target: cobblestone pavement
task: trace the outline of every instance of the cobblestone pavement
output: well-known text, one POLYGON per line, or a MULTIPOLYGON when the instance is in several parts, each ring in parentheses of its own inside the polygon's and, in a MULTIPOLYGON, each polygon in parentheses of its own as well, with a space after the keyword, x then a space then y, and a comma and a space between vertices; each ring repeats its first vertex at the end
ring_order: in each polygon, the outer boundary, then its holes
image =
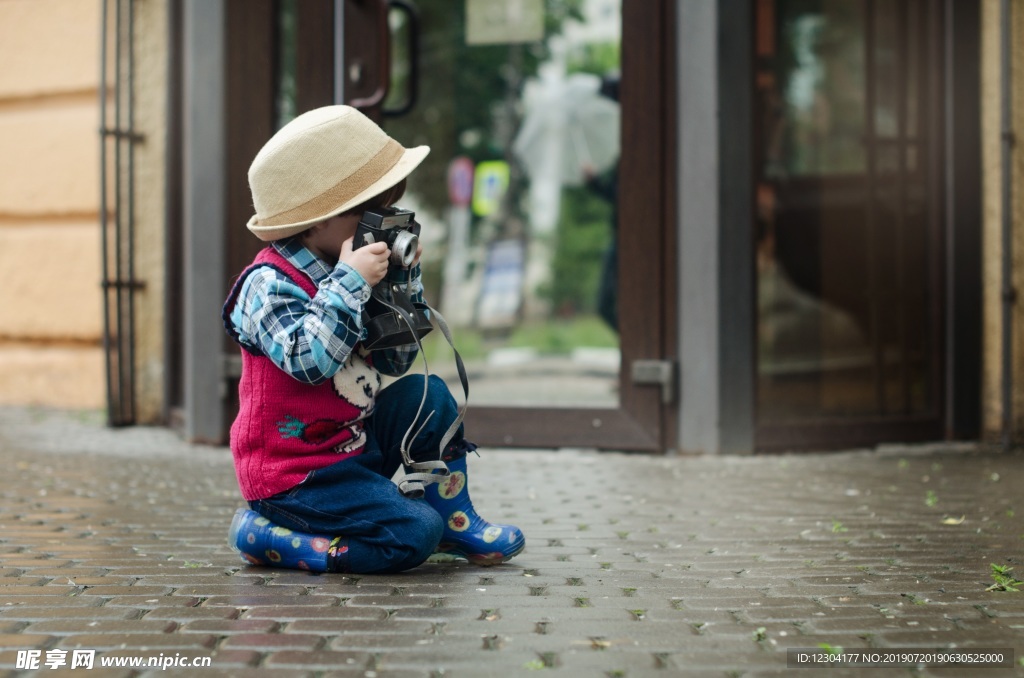
POLYGON ((0 676, 28 674, 17 670, 19 651, 41 650, 39 675, 505 676, 557 674, 575 676, 815 676, 828 670, 787 667, 787 648, 1009 648, 1016 653, 1012 668, 916 667, 832 670, 829 675, 1024 676, 1024 593, 998 589, 990 564, 1011 567, 1024 579, 1024 457, 967 445, 887 448, 822 455, 672 458, 579 451, 487 451, 470 462, 474 497, 481 514, 521 525, 528 539, 526 552, 504 566, 485 569, 458 562, 433 562, 398 576, 318 575, 244 565, 224 543, 231 515, 240 503, 227 450, 187 446, 165 429, 108 430, 90 416, 0 408, 0 676), (210 668, 101 668, 101 660, 119 657, 186 661, 210 657, 210 668), (96 650, 93 670, 69 669, 73 649, 96 650), (63 657, 66 651, 65 668, 50 670, 44 662, 63 657))

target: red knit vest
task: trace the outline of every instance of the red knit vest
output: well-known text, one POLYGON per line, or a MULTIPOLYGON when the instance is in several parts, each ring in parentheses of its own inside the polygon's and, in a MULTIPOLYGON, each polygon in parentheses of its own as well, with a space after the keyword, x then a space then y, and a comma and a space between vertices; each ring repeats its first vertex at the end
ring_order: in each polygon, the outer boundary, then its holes
MULTIPOLYGON (((231 429, 230 444, 234 458, 236 474, 243 497, 247 500, 263 499, 294 487, 312 471, 362 453, 365 444, 364 419, 372 413, 376 394, 381 384, 380 374, 374 369, 368 351, 354 350, 343 368, 331 379, 317 385, 303 383, 284 372, 268 358, 242 347, 242 371, 239 387, 240 409, 231 429)), ((291 264, 269 245, 262 250, 233 286, 224 308, 224 320, 230 329, 229 318, 246 277, 254 268, 265 265, 273 266, 299 286, 312 298, 318 291, 309 276, 291 264)))

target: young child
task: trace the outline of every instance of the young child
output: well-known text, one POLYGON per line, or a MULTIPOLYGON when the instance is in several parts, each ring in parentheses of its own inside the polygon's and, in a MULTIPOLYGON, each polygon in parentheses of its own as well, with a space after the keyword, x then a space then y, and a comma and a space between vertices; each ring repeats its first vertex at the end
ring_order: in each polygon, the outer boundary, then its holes
POLYGON ((252 510, 238 509, 228 540, 249 562, 328 572, 391 573, 415 567, 440 550, 485 566, 504 562, 522 551, 526 541, 518 527, 488 523, 475 512, 466 485, 466 455, 476 447, 464 438, 461 425, 443 450, 439 447, 458 414, 457 404, 442 379, 408 374, 382 390, 382 374, 399 377, 409 370, 418 352, 415 345, 367 352, 362 345, 362 311, 374 285, 384 280, 410 286, 414 299, 423 300, 418 259, 408 271, 391 264, 386 243, 379 242, 352 249, 356 226, 365 209, 391 206, 404 194, 406 178, 430 152, 427 146, 405 149, 359 111, 346 106, 328 106, 300 115, 277 132, 258 153, 247 173, 256 213, 246 226, 260 239, 269 243, 235 282, 222 311, 226 329, 242 350, 243 366, 239 389, 240 409, 231 431, 231 444, 240 491, 252 510), (444 461, 450 474, 429 475, 423 498, 406 497, 391 479, 403 462, 402 441, 409 429, 420 430, 407 451, 414 462, 444 461), (426 402, 416 418, 426 388, 426 402))

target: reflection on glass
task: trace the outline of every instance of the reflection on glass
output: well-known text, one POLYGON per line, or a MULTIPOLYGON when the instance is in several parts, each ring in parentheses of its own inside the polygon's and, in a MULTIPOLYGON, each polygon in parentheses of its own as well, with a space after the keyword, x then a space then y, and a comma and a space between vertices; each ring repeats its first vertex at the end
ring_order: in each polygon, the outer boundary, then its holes
MULTIPOLYGON (((421 25, 419 101, 409 115, 384 119, 385 130, 406 145, 428 144, 432 154, 411 177, 402 205, 415 211, 423 226, 425 297, 445 315, 469 370, 473 404, 541 406, 616 406, 619 363, 618 337, 615 328, 615 192, 619 142, 618 80, 620 45, 620 0, 519 0, 505 4, 423 0, 418 2, 421 25), (470 11, 498 11, 508 30, 488 31, 487 17, 473 16, 473 35, 465 13, 470 11), (524 40, 528 42, 502 42, 512 35, 524 40), (518 29, 508 21, 529 22, 518 29)), ((430 371, 457 382, 451 350, 439 332, 429 334, 425 351, 430 371)), ((406 73, 405 56, 395 55, 396 68, 406 73)), ((402 29, 400 17, 392 16, 393 28, 402 29)))
POLYGON ((762 423, 925 414, 933 411, 936 394, 932 368, 935 354, 930 258, 934 239, 928 224, 934 213, 928 194, 926 129, 935 123, 926 114, 927 81, 922 74, 926 4, 919 0, 762 0, 758 6, 759 179, 757 188, 758 358, 758 417, 762 423))
POLYGON ((275 80, 275 119, 276 127, 278 130, 297 116, 296 89, 296 62, 297 40, 296 17, 296 0, 279 0, 276 25, 277 37, 277 68, 275 80))
POLYGON ((779 52, 775 57, 784 126, 775 171, 791 175, 819 175, 863 172, 866 166, 863 138, 864 128, 864 84, 865 76, 862 3, 845 0, 841 2, 798 3, 779 2, 779 52), (800 11, 801 6, 814 8, 809 11, 800 11))

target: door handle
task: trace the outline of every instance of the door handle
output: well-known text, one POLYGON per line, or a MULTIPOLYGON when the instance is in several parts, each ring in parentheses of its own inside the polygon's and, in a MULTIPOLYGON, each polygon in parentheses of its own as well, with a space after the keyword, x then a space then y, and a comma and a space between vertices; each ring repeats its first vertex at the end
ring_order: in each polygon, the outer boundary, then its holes
POLYGON ((378 38, 377 62, 380 66, 381 73, 375 89, 369 96, 353 99, 348 102, 350 106, 359 109, 366 109, 378 107, 384 100, 387 95, 390 82, 390 39, 388 24, 388 0, 364 0, 369 5, 376 6, 377 10, 374 14, 376 22, 375 28, 378 38))
POLYGON ((391 88, 391 39, 389 23, 389 12, 393 9, 404 14, 408 22, 408 32, 409 76, 406 99, 401 105, 394 108, 382 108, 381 112, 384 116, 395 117, 407 114, 415 105, 418 97, 419 61, 419 11, 410 0, 363 0, 376 7, 375 16, 375 30, 378 37, 376 58, 380 68, 380 75, 374 91, 367 96, 350 100, 349 105, 359 109, 371 109, 381 107, 391 88))
MULTIPOLYGON (((392 108, 384 108, 381 113, 387 117, 397 117, 409 113, 414 107, 417 101, 418 95, 419 67, 419 33, 420 29, 418 8, 409 0, 389 0, 389 10, 397 10, 405 15, 408 23, 407 37, 407 47, 409 63, 409 73, 406 100, 399 106, 392 108)), ((390 85, 390 67, 387 76, 390 85)))

